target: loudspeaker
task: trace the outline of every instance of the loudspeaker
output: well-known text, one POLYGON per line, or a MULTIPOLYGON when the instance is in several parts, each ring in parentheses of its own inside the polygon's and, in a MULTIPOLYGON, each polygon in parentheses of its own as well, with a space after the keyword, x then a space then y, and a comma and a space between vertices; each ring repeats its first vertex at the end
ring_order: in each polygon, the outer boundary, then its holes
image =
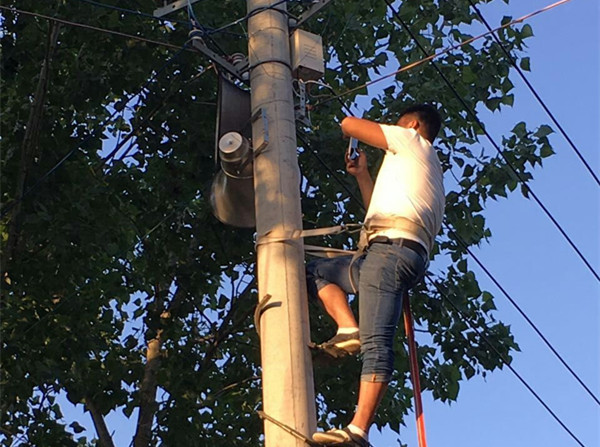
POLYGON ((215 157, 219 169, 212 183, 210 195, 210 201, 214 216, 223 223, 238 227, 251 228, 256 226, 254 200, 253 164, 253 153, 250 141, 251 135, 251 114, 250 93, 240 88, 223 76, 219 74, 219 81, 215 157))
POLYGON ((220 139, 218 147, 219 157, 221 161, 221 169, 214 178, 211 189, 210 200, 214 215, 223 223, 238 227, 250 228, 255 226, 254 188, 253 175, 252 151, 249 141, 237 132, 231 132, 226 134, 220 139))

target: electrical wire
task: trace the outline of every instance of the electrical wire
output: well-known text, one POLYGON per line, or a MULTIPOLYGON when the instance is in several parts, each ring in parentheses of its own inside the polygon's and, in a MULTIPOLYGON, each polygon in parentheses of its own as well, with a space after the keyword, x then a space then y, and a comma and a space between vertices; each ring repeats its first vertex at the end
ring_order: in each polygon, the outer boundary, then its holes
POLYGON ((190 21, 186 21, 177 19, 169 19, 161 17, 155 17, 154 15, 134 10, 119 7, 91 0, 79 0, 80 2, 84 2, 95 6, 117 11, 146 18, 158 20, 167 23, 176 23, 186 25, 187 27, 201 29, 203 36, 207 37, 210 42, 223 54, 224 54, 223 50, 218 45, 211 37, 207 36, 207 28, 202 25, 197 19, 190 3, 188 1, 188 14, 190 18, 190 21))
POLYGON ((279 0, 279 1, 269 6, 261 7, 256 9, 242 17, 234 21, 215 29, 211 30, 208 34, 215 34, 223 31, 240 23, 245 21, 253 16, 258 14, 267 10, 276 10, 284 14, 289 15, 286 11, 277 9, 277 6, 287 2, 289 0, 279 0))
MULTIPOLYGON (((581 447, 586 447, 556 414, 515 369, 507 358, 502 354, 498 350, 482 332, 472 324, 469 320, 444 293, 440 286, 427 275, 426 279, 432 283, 438 290, 440 294, 461 316, 464 321, 485 341, 504 362, 506 365, 526 388, 561 426, 581 447)), ((347 187, 343 184, 337 176, 332 176, 342 187, 348 191, 347 187)), ((351 193, 351 197, 364 209, 362 203, 351 193)), ((505 294, 508 297, 504 290, 494 278, 494 282, 505 294)), ((522 310, 519 310, 529 323, 531 321, 522 310)), ((468 253, 475 258, 468 249, 468 253)), ((572 371, 565 362, 565 366, 572 371)), ((487 269, 484 269, 485 272, 489 274, 487 269)), ((540 331, 539 334, 545 340, 540 331)), ((512 303, 515 300, 509 299, 512 303)), ((327 166, 324 162, 322 165, 327 166)), ((553 348, 551 348, 554 353, 555 351, 553 348)), ((537 327, 535 332, 538 332, 537 327)))
POLYGON ((313 150, 310 143, 307 138, 303 135, 299 133, 298 137, 302 142, 308 150, 309 153, 319 161, 319 162, 340 185, 359 206, 365 211, 365 208, 361 201, 356 196, 350 189, 339 177, 323 159, 317 154, 316 150, 313 150))
MULTIPOLYGON (((94 131, 72 149, 58 162, 48 171, 43 175, 20 196, 0 209, 0 218, 5 217, 7 213, 11 211, 17 204, 21 202, 68 160, 82 146, 93 138, 97 136, 98 132, 103 131, 106 126, 119 112, 121 108, 115 108, 112 114, 101 122, 94 131)), ((135 97, 141 94, 148 85, 182 54, 185 49, 187 49, 187 43, 182 47, 178 47, 179 51, 169 58, 141 87, 136 93, 130 95, 122 106, 124 107, 135 97)))
POLYGON ((461 318, 461 321, 466 322, 482 339, 504 362, 504 363, 518 379, 556 421, 581 447, 586 447, 579 439, 566 425, 539 395, 516 370, 511 364, 509 359, 501 353, 498 350, 491 342, 487 336, 481 331, 485 328, 479 328, 473 324, 470 320, 452 301, 444 292, 439 284, 427 275, 425 279, 431 283, 438 291, 442 297, 442 303, 449 303, 456 312, 460 314, 461 318))
MULTIPOLYGON (((226 53, 213 38, 209 35, 208 30, 198 19, 191 4, 190 0, 187 0, 187 8, 188 16, 192 30, 199 30, 201 37, 206 38, 222 55, 226 55, 226 53)), ((190 34, 191 37, 191 31, 190 34)))
MULTIPOLYGON (((456 240, 463 245, 467 252, 478 264, 499 289, 519 312, 553 353, 595 401, 599 401, 596 397, 556 350, 552 345, 532 321, 489 271, 469 249, 466 245, 450 227, 446 223, 446 226, 450 233, 456 236, 456 240)), ((493 349, 523 384, 536 398, 552 416, 569 434, 574 439, 583 447, 585 447, 581 442, 550 408, 524 379, 518 373, 508 362, 508 359, 501 355, 498 351, 484 335, 478 332, 478 333, 493 349)), ((345 184, 335 175, 333 177, 348 193, 349 191, 345 184)), ((350 194, 351 198, 364 209, 362 203, 352 194, 350 194)), ((329 170, 330 169, 321 159, 321 164, 329 170)), ((464 320, 471 324, 461 312, 464 320)), ((452 306, 456 308, 453 303, 449 301, 452 306)), ((444 293, 440 290, 440 294, 444 293)), ((436 283, 433 284, 438 287, 436 283)))
MULTIPOLYGON (((494 31, 491 35, 495 41, 499 46, 529 89, 543 109, 571 147, 585 167, 594 179, 598 186, 600 186, 600 180, 587 161, 555 117, 523 72, 516 62, 516 61, 499 39, 494 31)), ((473 9, 489 31, 493 30, 472 0, 468 0, 473 9)))
MULTIPOLYGON (((600 401, 583 381, 568 364, 548 340, 510 295, 506 291, 490 272, 471 251, 463 240, 446 224, 447 230, 454 235, 455 239, 464 247, 467 252, 476 262, 517 310, 537 334, 562 364, 591 397, 595 401, 600 405, 600 401)), ((309 81, 309 82, 323 86, 329 89, 339 100, 339 97, 330 85, 321 82, 309 81)), ((334 177, 345 190, 349 192, 345 185, 341 182, 339 178, 334 177)), ((331 169, 321 159, 320 163, 328 169, 331 169)), ((341 102, 342 106, 346 107, 347 111, 352 115, 348 108, 341 102)), ((353 197, 357 202, 362 205, 355 197, 353 197)))
MULTIPOLYGON (((572 0, 562 0, 558 2, 511 21, 493 30, 465 40, 455 45, 446 48, 437 53, 433 54, 402 67, 400 69, 374 79, 356 87, 350 89, 337 95, 337 97, 332 97, 317 103, 314 107, 321 105, 339 97, 342 97, 360 90, 403 72, 425 63, 441 56, 449 53, 464 46, 486 37, 492 33, 522 22, 530 18, 554 8, 572 0)), ((388 1, 385 0, 389 5, 388 1)))
MULTIPOLYGON (((54 314, 59 309, 73 297, 68 297, 64 299, 47 313, 41 317, 21 333, 23 336, 30 332, 35 327, 43 321, 54 314)), ((166 216, 149 230, 144 236, 138 236, 142 242, 145 239, 154 231, 177 212, 180 211, 177 207, 171 213, 166 216)), ((197 79, 201 75, 209 71, 208 69, 207 69, 196 75, 184 83, 184 86, 189 84, 197 79)), ((106 164, 111 160, 107 157, 102 164, 106 164)), ((144 84, 140 90, 146 89, 146 84, 144 84)), ((162 104, 159 108, 167 102, 163 99, 162 104)), ((163 66, 159 71, 164 70, 163 66)), ((149 120, 146 120, 142 123, 145 123, 149 120)), ((135 132, 131 132, 129 135, 133 134, 135 132)), ((70 151, 68 155, 74 151, 70 151)), ((52 170, 56 170, 56 166, 52 170)))
MULTIPOLYGON (((309 80, 304 82, 307 84, 313 84, 318 85, 324 87, 328 89, 336 96, 336 92, 330 84, 324 82, 311 80, 309 80)), ((345 109, 349 116, 355 116, 351 110, 349 106, 348 106, 343 102, 341 98, 338 97, 337 99, 341 106, 345 109)))
MULTIPOLYGON (((4 9, 19 13, 32 15, 50 20, 52 20, 69 25, 80 26, 86 28, 118 35, 147 42, 179 49, 180 47, 166 43, 162 42, 154 41, 147 39, 141 38, 137 36, 128 35, 126 34, 103 29, 89 26, 90 25, 79 24, 72 22, 70 22, 53 17, 46 16, 39 14, 22 11, 11 8, 0 6, 1 9, 4 9)), ((511 369, 524 384, 544 406, 563 427, 579 444, 583 446, 583 445, 557 417, 539 397, 531 388, 514 370, 511 366, 507 364, 511 369)), ((336 179, 359 204, 361 203, 358 200, 334 174, 334 179, 336 179)), ((253 14, 249 14, 249 15, 231 24, 226 26, 227 27, 233 26, 243 20, 248 18, 253 14)), ((47 174, 50 175, 59 165, 63 163, 66 158, 65 158, 47 174)), ((277 5, 284 2, 280 2, 267 8, 262 9, 272 9, 277 5)), ((330 168, 318 157, 317 157, 326 168, 330 168)), ((222 31, 225 27, 221 27, 223 28, 212 31, 217 32, 222 31)), ((338 98, 349 93, 348 91, 343 94, 338 96, 338 98)), ((80 0, 85 1, 89 3, 93 3, 89 0, 80 0)), ((519 19, 513 22, 521 21, 525 19, 519 19)), ((436 57, 443 53, 438 54, 432 56, 436 57)), ((570 0, 566 0, 557 4, 559 4, 570 0)), ((314 155, 317 156, 313 151, 310 152, 314 155)), ((495 280, 496 285, 500 287, 498 283, 495 280)), ((36 325, 39 321, 33 324, 36 325)), ((455 309, 459 312, 461 310, 455 309)), ((255 11, 256 13, 261 11, 255 11)), ((67 154, 67 158, 70 154, 67 154)), ((396 74, 395 72, 391 75, 396 74)), ((345 105, 342 103, 343 107, 345 105)), ((306 141, 304 140, 304 141, 306 145, 306 141)), ((480 261, 476 260, 478 263, 480 261)), ((500 289, 504 292, 502 288, 500 289)), ((449 302, 453 305, 451 301, 449 302)), ((525 317, 527 315, 522 315, 525 317)), ((485 340, 489 343, 487 339, 485 340)), ((493 349, 493 345, 489 344, 491 345, 493 349)), ((497 350, 495 351, 499 354, 497 350)), ((564 365, 569 367, 566 364, 564 365)), ((463 45, 467 43, 463 43, 463 45)), ((469 250, 469 254, 471 254, 470 252, 469 250)), ((425 60, 422 61, 425 62, 425 60)), ((92 2, 95 3, 97 2, 92 2)))
POLYGON ((513 306, 521 315, 529 325, 554 355, 590 396, 600 407, 600 401, 572 368, 567 363, 541 331, 516 302, 508 293, 495 277, 491 273, 472 251, 468 247, 465 241, 447 224, 445 224, 446 229, 474 260, 496 286, 504 295, 513 306))
MULTIPOLYGON (((595 270, 591 264, 555 218, 534 192, 523 177, 519 173, 512 163, 491 136, 477 115, 451 83, 435 62, 431 62, 433 66, 456 97, 462 104, 464 109, 479 126, 489 141, 505 162, 523 186, 552 222, 597 280, 600 282, 600 276, 595 270)), ((427 56, 424 60, 431 60, 436 54, 430 56, 427 51, 420 43, 415 35, 399 15, 398 11, 394 8, 390 0, 384 0, 391 10, 394 16, 411 37, 423 54, 427 56)), ((564 0, 524 17, 529 17, 562 4, 571 0, 564 0)), ((510 23, 524 21, 523 17, 510 23)), ((489 32, 484 35, 491 34, 489 32)), ((464 45, 464 42, 459 45, 464 45)))
POLYGON ((70 21, 56 17, 33 12, 0 5, 0 9, 9 11, 15 13, 31 16, 48 20, 67 25, 91 30, 127 38, 165 47, 179 50, 181 46, 162 41, 158 41, 116 31, 80 23, 70 21))
POLYGON ((99 7, 117 11, 124 13, 138 16, 155 20, 162 22, 173 23, 178 23, 188 25, 187 21, 176 19, 169 19, 161 17, 157 17, 151 14, 129 9, 107 4, 92 0, 78 0, 81 2, 90 4, 99 7))

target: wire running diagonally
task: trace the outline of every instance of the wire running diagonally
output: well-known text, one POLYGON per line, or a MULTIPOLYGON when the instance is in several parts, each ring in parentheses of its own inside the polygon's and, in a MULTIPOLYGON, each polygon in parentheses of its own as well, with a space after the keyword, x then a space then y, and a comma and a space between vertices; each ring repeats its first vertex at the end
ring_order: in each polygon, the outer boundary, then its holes
MULTIPOLYGON (((67 297, 45 314, 32 324, 26 329, 20 333, 24 336, 40 323, 56 313, 59 309, 69 302, 72 297, 67 297)), ((140 241, 145 240, 149 235, 180 210, 176 206, 175 209, 170 213, 162 219, 147 232, 142 236, 140 236, 140 241)), ((205 70, 186 82, 185 86, 186 85, 192 82, 196 79, 201 75, 209 71, 210 70, 205 70)), ((107 156, 107 158, 103 160, 102 165, 106 164, 110 160, 107 156)), ((159 70, 159 72, 163 70, 167 67, 165 66, 159 70)), ((147 84, 143 84, 145 85, 140 89, 143 90, 147 84)), ((142 124, 146 122, 147 121, 143 121, 142 124)), ((76 150, 77 148, 80 146, 76 146, 76 150)), ((172 57, 176 57, 176 55, 172 57)))
MULTIPOLYGON (((527 389, 572 438, 581 446, 585 447, 583 444, 547 404, 511 365, 507 363, 507 359, 499 353, 486 336, 480 333, 478 329, 473 327, 471 322, 461 313, 463 320, 467 322, 477 332, 496 353, 500 357, 503 359, 509 368, 527 389)), ((529 323, 566 368, 571 372, 587 391, 587 388, 573 371, 537 328, 526 314, 506 292, 500 284, 491 274, 487 268, 473 255, 471 251, 467 248, 467 253, 471 255, 481 267, 484 271, 517 309, 525 319, 529 323)), ((332 176, 348 193, 348 187, 340 180, 338 176, 334 175, 332 176)), ((364 209, 362 203, 357 199, 355 195, 350 193, 350 198, 355 201, 364 209)), ((434 281, 427 277, 427 280, 432 281, 442 296, 445 296, 443 292, 434 281)), ((451 301, 447 299, 456 310, 460 312, 451 301)), ((448 225, 449 232, 455 233, 448 225)), ((306 140, 303 139, 304 143, 308 144, 306 140)), ((596 399, 593 393, 592 398, 596 399)), ((321 164, 328 168, 324 163, 321 164)), ((462 240, 456 239, 460 242, 462 240)))
MULTIPOLYGON (((494 31, 491 35, 496 42, 507 57, 523 81, 527 86, 545 112, 571 147, 595 181, 598 186, 600 186, 600 180, 587 161, 551 111, 545 103, 539 94, 525 75, 523 71, 518 65, 513 57, 499 39, 494 31)), ((479 9, 473 2, 473 0, 468 0, 471 6, 475 11, 479 18, 489 31, 493 30, 479 9)))
POLYGON ((509 359, 501 353, 498 350, 491 342, 482 330, 485 328, 479 328, 474 324, 467 317, 452 301, 447 295, 439 284, 428 276, 426 276, 426 280, 432 284, 437 289, 441 296, 444 303, 449 303, 452 308, 461 316, 462 321, 466 322, 505 363, 505 364, 517 378, 565 431, 582 447, 586 447, 582 442, 567 426, 556 414, 549 406, 516 370, 510 363, 509 359))
POLYGON ((181 47, 177 45, 166 42, 158 41, 116 31, 67 20, 56 17, 33 12, 0 5, 0 9, 20 14, 32 16, 71 26, 82 28, 127 38, 143 42, 179 50, 181 47))
MULTIPOLYGON (((249 18, 266 10, 273 9, 277 9, 277 6, 287 2, 289 0, 281 0, 267 7, 259 8, 244 16, 218 28, 210 30, 209 34, 215 34, 223 31, 238 24, 243 22, 249 18)), ((286 11, 279 10, 283 13, 286 11)))
MULTIPOLYGON (((119 109, 115 109, 112 114, 97 126, 85 139, 75 146, 60 160, 48 171, 37 180, 25 191, 21 197, 17 197, 11 202, 5 205, 0 211, 0 218, 3 218, 9 212, 20 202, 34 191, 44 181, 50 176, 72 156, 80 147, 93 138, 97 136, 98 132, 104 129, 107 124, 119 113, 119 109)), ((137 92, 130 95, 125 102, 125 106, 135 97, 139 95, 150 83, 172 63, 187 49, 187 43, 180 47, 176 47, 179 51, 172 56, 157 70, 153 74, 140 88, 137 92)), ((42 17, 52 20, 54 19, 50 17, 42 17)), ((7 9, 1 6, 0 8, 7 9)))
POLYGON ((562 0, 558 2, 511 21, 493 30, 465 40, 455 45, 446 48, 438 52, 428 56, 402 67, 397 70, 345 91, 335 96, 323 100, 314 105, 315 108, 320 105, 358 91, 396 75, 451 52, 464 46, 479 40, 489 35, 493 32, 497 32, 518 23, 520 23, 532 17, 547 11, 572 0, 562 0))
POLYGON ((99 7, 112 10, 117 11, 128 14, 135 15, 142 17, 151 19, 162 22, 178 23, 188 25, 187 21, 176 19, 169 19, 161 17, 157 17, 151 14, 112 5, 107 4, 92 0, 78 0, 78 1, 99 7))
MULTIPOLYGON (((464 109, 479 126, 488 140, 503 159, 522 185, 540 207, 569 244, 596 279, 600 282, 600 275, 596 271, 588 260, 556 219, 531 188, 525 179, 519 173, 496 142, 489 133, 473 109, 469 106, 435 62, 431 62, 433 66, 444 81, 456 97, 462 104, 464 109)), ((416 36, 400 16, 398 12, 393 6, 390 0, 384 0, 391 10, 394 16, 410 36, 421 51, 427 58, 431 57, 425 48, 421 45, 416 36)), ((564 0, 558 4, 568 1, 569 0, 564 0)))
POLYGON ((600 406, 600 401, 597 397, 563 358, 532 320, 528 316, 480 260, 468 247, 464 240, 447 224, 445 224, 447 230, 463 247, 496 286, 525 320, 551 351, 554 355, 596 403, 600 406))
MULTIPOLYGON (((526 388, 561 426, 581 447, 585 447, 585 446, 548 405, 535 391, 521 375, 517 372, 513 366, 509 364, 507 359, 496 349, 486 336, 479 331, 479 329, 475 328, 468 318, 449 300, 438 284, 427 276, 426 277, 427 280, 433 283, 443 297, 460 313, 463 318, 482 338, 496 353, 506 364, 513 373, 526 388)), ((346 190, 348 189, 336 175, 332 177, 346 190)), ((364 209, 364 207, 353 193, 349 196, 354 200, 364 209)), ((498 287, 504 292, 504 289, 494 280, 498 287)), ((530 318, 525 317, 528 322, 530 318)), ((487 269, 483 270, 487 273, 487 269)))
POLYGON ((356 196, 352 191, 327 164, 318 154, 317 151, 313 150, 309 141, 305 136, 299 133, 298 137, 311 155, 316 158, 319 162, 329 173, 344 190, 348 193, 350 198, 354 200, 362 209, 366 211, 364 206, 360 200, 356 196))

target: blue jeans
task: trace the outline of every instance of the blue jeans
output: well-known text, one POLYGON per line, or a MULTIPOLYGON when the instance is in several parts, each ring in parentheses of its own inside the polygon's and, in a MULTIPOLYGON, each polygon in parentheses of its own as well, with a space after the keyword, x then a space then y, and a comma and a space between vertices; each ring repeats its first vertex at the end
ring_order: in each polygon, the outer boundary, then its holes
MULTIPOLYGON (((405 291, 417 284, 423 276, 428 262, 411 249, 394 244, 373 243, 362 256, 352 264, 353 284, 358 287, 359 301, 359 325, 362 355, 363 359, 361 381, 376 382, 390 382, 394 362, 393 343, 395 333, 402 310, 402 297, 405 291)), ((308 293, 311 298, 317 298, 318 290, 331 283, 336 284, 347 293, 354 293, 350 280, 349 269, 352 257, 344 256, 331 259, 320 259, 310 262, 307 266, 308 293)))

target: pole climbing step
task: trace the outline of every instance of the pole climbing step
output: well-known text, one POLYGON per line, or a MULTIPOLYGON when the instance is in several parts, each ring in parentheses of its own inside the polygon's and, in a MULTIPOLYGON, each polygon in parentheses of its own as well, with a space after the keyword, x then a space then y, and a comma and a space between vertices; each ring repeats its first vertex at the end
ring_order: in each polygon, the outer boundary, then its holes
POLYGON ((312 447, 317 446, 321 446, 297 430, 275 419, 267 414, 263 411, 257 409, 257 413, 261 419, 268 421, 274 424, 297 438, 302 440, 308 445, 312 447))

